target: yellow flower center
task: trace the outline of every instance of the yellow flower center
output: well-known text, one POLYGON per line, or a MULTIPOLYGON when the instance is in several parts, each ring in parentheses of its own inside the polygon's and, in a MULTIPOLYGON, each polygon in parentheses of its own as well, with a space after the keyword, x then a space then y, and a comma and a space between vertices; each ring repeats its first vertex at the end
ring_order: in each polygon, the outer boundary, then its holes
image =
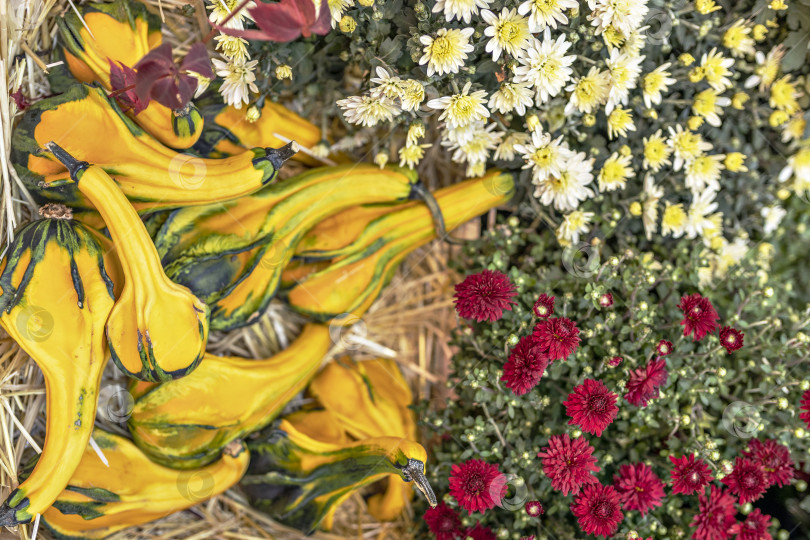
POLYGON ((497 25, 497 33, 499 40, 503 43, 510 43, 520 36, 520 29, 519 25, 512 21, 503 21, 497 25))
POLYGON ((431 56, 440 60, 443 60, 452 55, 453 45, 450 39, 441 35, 432 41, 430 48, 431 56))
POLYGON ((652 163, 657 163, 666 157, 666 147, 663 141, 658 139, 655 139, 648 141, 644 148, 644 155, 647 160, 652 163))
POLYGON ((552 12, 556 9, 558 4, 557 0, 534 0, 534 4, 535 10, 539 12, 544 14, 548 14, 552 12))
POLYGON ((651 72, 645 76, 642 83, 644 93, 649 94, 654 94, 659 92, 663 85, 664 77, 662 73, 658 72, 651 72))
POLYGON ((681 203, 669 206, 665 210, 662 219, 662 224, 667 227, 673 229, 679 229, 684 225, 687 216, 683 209, 681 203))
POLYGON ((553 150, 548 147, 543 147, 537 149, 531 156, 532 161, 536 164, 541 167, 546 167, 550 165, 553 160, 554 154, 553 150))
POLYGON ((603 183, 608 185, 623 182, 626 178, 626 174, 625 167, 617 161, 607 161, 604 165, 601 172, 601 179, 603 183))

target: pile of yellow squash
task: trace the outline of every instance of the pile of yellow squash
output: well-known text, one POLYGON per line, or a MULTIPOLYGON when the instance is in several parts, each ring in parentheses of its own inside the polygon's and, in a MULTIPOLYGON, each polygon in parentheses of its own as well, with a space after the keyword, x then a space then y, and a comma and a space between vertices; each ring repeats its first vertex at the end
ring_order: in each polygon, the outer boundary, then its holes
POLYGON ((159 20, 138 3, 118 0, 104 4, 82 4, 80 14, 68 11, 58 24, 65 72, 54 74, 53 86, 61 92, 31 105, 15 128, 11 155, 17 173, 41 206, 40 218, 18 230, 0 265, 0 324, 40 366, 46 382, 47 418, 42 454, 0 506, 0 526, 15 526, 38 518, 59 537, 98 538, 180 511, 239 484, 254 506, 306 533, 331 527, 336 508, 356 491, 381 480, 367 502, 370 513, 382 521, 398 517, 417 487, 433 506, 437 501, 425 477, 426 451, 418 442, 410 390, 395 361, 340 359, 325 363, 335 343, 330 328, 363 316, 409 253, 508 200, 514 188, 512 176, 495 171, 429 194, 411 170, 351 163, 311 169, 282 181, 277 174, 287 159, 298 159, 292 139, 310 147, 322 138, 317 127, 266 99, 259 120, 250 124, 241 112, 206 97, 178 112, 153 102, 137 115, 122 109, 110 93, 110 62, 131 66, 161 42, 159 20), (311 320, 288 348, 267 359, 221 357, 206 352, 209 330, 229 331, 255 322, 275 296, 311 320), (127 421, 127 438, 94 426, 103 371, 109 359, 129 378, 134 405, 127 421), (304 391, 310 398, 306 407, 280 417, 292 399, 304 391))

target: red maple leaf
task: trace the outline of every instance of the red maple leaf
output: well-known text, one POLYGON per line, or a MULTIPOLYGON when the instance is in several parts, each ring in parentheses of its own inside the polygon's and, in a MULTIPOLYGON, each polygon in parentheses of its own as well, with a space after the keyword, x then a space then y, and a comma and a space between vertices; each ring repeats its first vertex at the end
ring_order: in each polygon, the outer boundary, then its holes
POLYGON ((184 58, 179 67, 173 60, 171 44, 165 43, 146 54, 135 66, 135 91, 139 100, 146 102, 152 99, 171 109, 181 109, 187 105, 193 96, 199 81, 188 72, 192 72, 208 78, 214 77, 207 51, 203 43, 195 43, 184 58))
POLYGON ((331 14, 329 9, 327 0, 321 0, 321 6, 317 17, 313 0, 282 0, 274 4, 259 3, 248 11, 259 29, 242 30, 229 28, 216 25, 217 30, 228 35, 249 39, 280 42, 289 42, 301 36, 308 37, 313 34, 324 35, 330 31, 331 14))
POLYGON ((118 64, 108 59, 110 66, 110 83, 112 91, 110 95, 114 97, 124 110, 130 110, 136 115, 146 108, 148 104, 148 100, 144 101, 139 98, 135 91, 135 85, 137 76, 135 70, 123 64, 118 64))

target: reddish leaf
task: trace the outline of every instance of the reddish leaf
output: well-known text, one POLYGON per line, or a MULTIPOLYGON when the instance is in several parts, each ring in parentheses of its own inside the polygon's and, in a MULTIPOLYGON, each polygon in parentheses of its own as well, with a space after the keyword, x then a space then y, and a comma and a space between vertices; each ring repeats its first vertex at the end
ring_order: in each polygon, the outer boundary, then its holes
POLYGON ((319 15, 315 17, 315 6, 312 0, 280 0, 280 2, 271 4, 259 3, 249 11, 259 30, 243 30, 228 28, 216 25, 217 30, 228 35, 250 39, 280 42, 289 42, 301 36, 308 37, 313 34, 324 35, 330 31, 331 14, 329 9, 327 0, 322 0, 319 15))
POLYGON ((213 74, 205 47, 200 43, 193 46, 179 68, 173 61, 171 45, 164 43, 144 56, 135 66, 136 72, 135 90, 139 99, 144 100, 152 99, 172 109, 181 109, 186 106, 193 96, 198 84, 197 79, 186 72, 192 71, 206 77, 213 78, 213 74))
POLYGON ((148 104, 148 99, 144 101, 140 99, 135 91, 136 75, 135 70, 125 65, 116 63, 108 59, 110 66, 110 82, 112 91, 111 94, 123 109, 131 109, 135 115, 145 109, 148 104))
POLYGON ((23 110, 27 109, 30 105, 30 103, 26 97, 22 93, 21 89, 18 90, 10 94, 16 104, 18 110, 23 110))

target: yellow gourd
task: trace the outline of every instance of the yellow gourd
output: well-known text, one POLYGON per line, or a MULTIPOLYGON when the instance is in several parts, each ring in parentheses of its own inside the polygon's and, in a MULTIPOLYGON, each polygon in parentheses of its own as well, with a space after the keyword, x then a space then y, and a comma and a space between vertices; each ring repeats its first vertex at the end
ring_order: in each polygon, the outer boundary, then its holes
POLYGON ((91 434, 95 417, 100 380, 107 358, 104 336, 104 326, 114 302, 114 288, 107 271, 102 250, 94 235, 77 222, 70 219, 70 212, 64 207, 49 206, 42 210, 46 218, 31 223, 18 232, 0 266, 0 325, 34 360, 44 375, 47 402, 46 437, 36 467, 24 482, 14 489, 0 509, 0 527, 29 522, 35 515, 44 512, 63 490, 80 460, 91 434))
POLYGON ((43 516, 44 525, 60 538, 83 539, 101 539, 125 528, 150 522, 200 503, 225 491, 237 483, 246 471, 251 456, 241 443, 235 442, 228 446, 217 461, 205 467, 182 471, 167 468, 153 462, 126 438, 96 428, 92 436, 109 464, 104 464, 93 448, 85 447, 83 456, 67 487, 43 516))
POLYGON ((147 381, 163 381, 185 376, 196 368, 204 354, 208 336, 208 308, 187 289, 172 282, 164 273, 156 250, 145 227, 134 209, 112 179, 100 167, 77 161, 56 144, 49 143, 48 148, 70 172, 71 177, 78 185, 78 189, 93 203, 105 222, 114 244, 124 277, 123 288, 106 322, 106 333, 112 357, 117 366, 130 376, 147 381))

